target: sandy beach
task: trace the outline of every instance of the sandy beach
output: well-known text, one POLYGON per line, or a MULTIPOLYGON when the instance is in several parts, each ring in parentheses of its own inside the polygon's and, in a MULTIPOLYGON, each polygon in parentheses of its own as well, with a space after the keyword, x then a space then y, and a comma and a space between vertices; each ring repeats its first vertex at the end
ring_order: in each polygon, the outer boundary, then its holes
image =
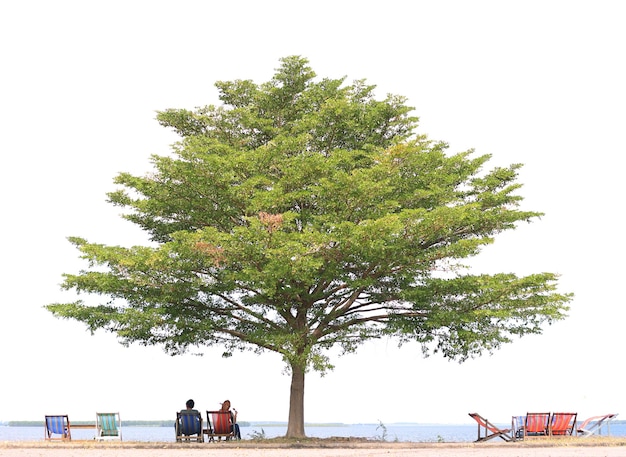
POLYGON ((455 456, 470 457, 626 457, 626 440, 622 439, 584 440, 579 439, 575 441, 551 442, 544 441, 520 443, 393 443, 382 442, 362 443, 289 443, 283 444, 255 442, 231 443, 186 443, 182 444, 164 443, 98 443, 88 442, 58 443, 36 442, 0 442, 0 457, 147 457, 265 457, 372 457, 387 456, 450 457, 455 456))

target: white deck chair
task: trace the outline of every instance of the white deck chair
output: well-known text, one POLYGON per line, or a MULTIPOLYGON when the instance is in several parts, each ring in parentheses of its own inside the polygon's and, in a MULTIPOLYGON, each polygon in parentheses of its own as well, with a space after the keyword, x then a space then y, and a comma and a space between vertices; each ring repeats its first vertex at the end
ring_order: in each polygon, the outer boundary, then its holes
POLYGON ((610 422, 616 418, 618 414, 605 414, 607 415, 595 416, 591 417, 587 419, 578 427, 577 432, 580 435, 584 437, 591 436, 597 433, 601 435, 602 427, 606 426, 607 431, 607 435, 610 435, 610 422))

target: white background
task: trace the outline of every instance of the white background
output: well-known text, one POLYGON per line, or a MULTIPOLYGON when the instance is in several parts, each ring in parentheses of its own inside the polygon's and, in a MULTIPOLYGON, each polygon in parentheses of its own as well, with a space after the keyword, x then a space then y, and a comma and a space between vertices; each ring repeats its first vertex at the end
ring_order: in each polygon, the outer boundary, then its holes
POLYGON ((139 175, 148 171, 150 154, 167 154, 176 137, 153 120, 158 109, 195 107, 217 102, 216 80, 251 79, 258 83, 270 79, 282 56, 304 55, 320 77, 364 78, 377 86, 379 99, 389 92, 406 96, 421 120, 419 132, 450 143, 452 153, 475 147, 477 154, 493 154, 491 166, 522 162, 523 208, 545 212, 544 218, 502 236, 473 262, 477 271, 528 273, 547 271, 561 273, 560 291, 576 293, 568 319, 545 329, 544 335, 523 338, 493 354, 460 364, 435 357, 423 359, 417 345, 398 346, 392 339, 366 344, 354 355, 333 359, 337 368, 322 379, 315 372, 307 376, 304 413, 306 422, 417 422, 470 423, 467 413, 476 411, 496 422, 530 411, 576 411, 582 416, 626 411, 622 370, 624 306, 623 158, 626 147, 625 3, 618 1, 252 1, 80 1, 8 0, 0 3, 0 141, 1 161, 0 420, 42 420, 44 414, 69 413, 71 420, 92 419, 95 411, 120 410, 123 419, 170 419, 190 396, 201 410, 214 408, 227 397, 240 412, 240 420, 287 420, 290 381, 278 356, 242 354, 221 360, 219 348, 206 350, 204 356, 167 357, 158 347, 121 347, 112 334, 90 335, 80 323, 55 319, 42 306, 75 298, 59 289, 63 273, 76 273, 82 265, 66 236, 83 236, 89 241, 130 246, 144 243, 143 233, 118 217, 119 209, 104 202, 115 175, 125 170, 139 175))

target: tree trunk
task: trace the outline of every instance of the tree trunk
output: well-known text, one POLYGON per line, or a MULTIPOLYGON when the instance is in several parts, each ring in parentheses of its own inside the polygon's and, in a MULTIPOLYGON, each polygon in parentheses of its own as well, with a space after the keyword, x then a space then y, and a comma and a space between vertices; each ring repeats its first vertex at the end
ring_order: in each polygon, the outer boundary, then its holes
POLYGON ((286 437, 289 438, 305 438, 304 421, 304 388, 305 370, 301 367, 292 365, 291 368, 292 374, 289 415, 286 437))

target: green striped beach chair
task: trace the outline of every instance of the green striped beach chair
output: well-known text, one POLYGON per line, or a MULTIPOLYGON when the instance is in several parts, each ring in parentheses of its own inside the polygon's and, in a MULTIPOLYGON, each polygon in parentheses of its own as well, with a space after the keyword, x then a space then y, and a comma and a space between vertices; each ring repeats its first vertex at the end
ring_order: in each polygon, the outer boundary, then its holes
POLYGON ((95 440, 118 440, 122 441, 122 429, 119 411, 115 413, 96 413, 96 433, 95 440))

